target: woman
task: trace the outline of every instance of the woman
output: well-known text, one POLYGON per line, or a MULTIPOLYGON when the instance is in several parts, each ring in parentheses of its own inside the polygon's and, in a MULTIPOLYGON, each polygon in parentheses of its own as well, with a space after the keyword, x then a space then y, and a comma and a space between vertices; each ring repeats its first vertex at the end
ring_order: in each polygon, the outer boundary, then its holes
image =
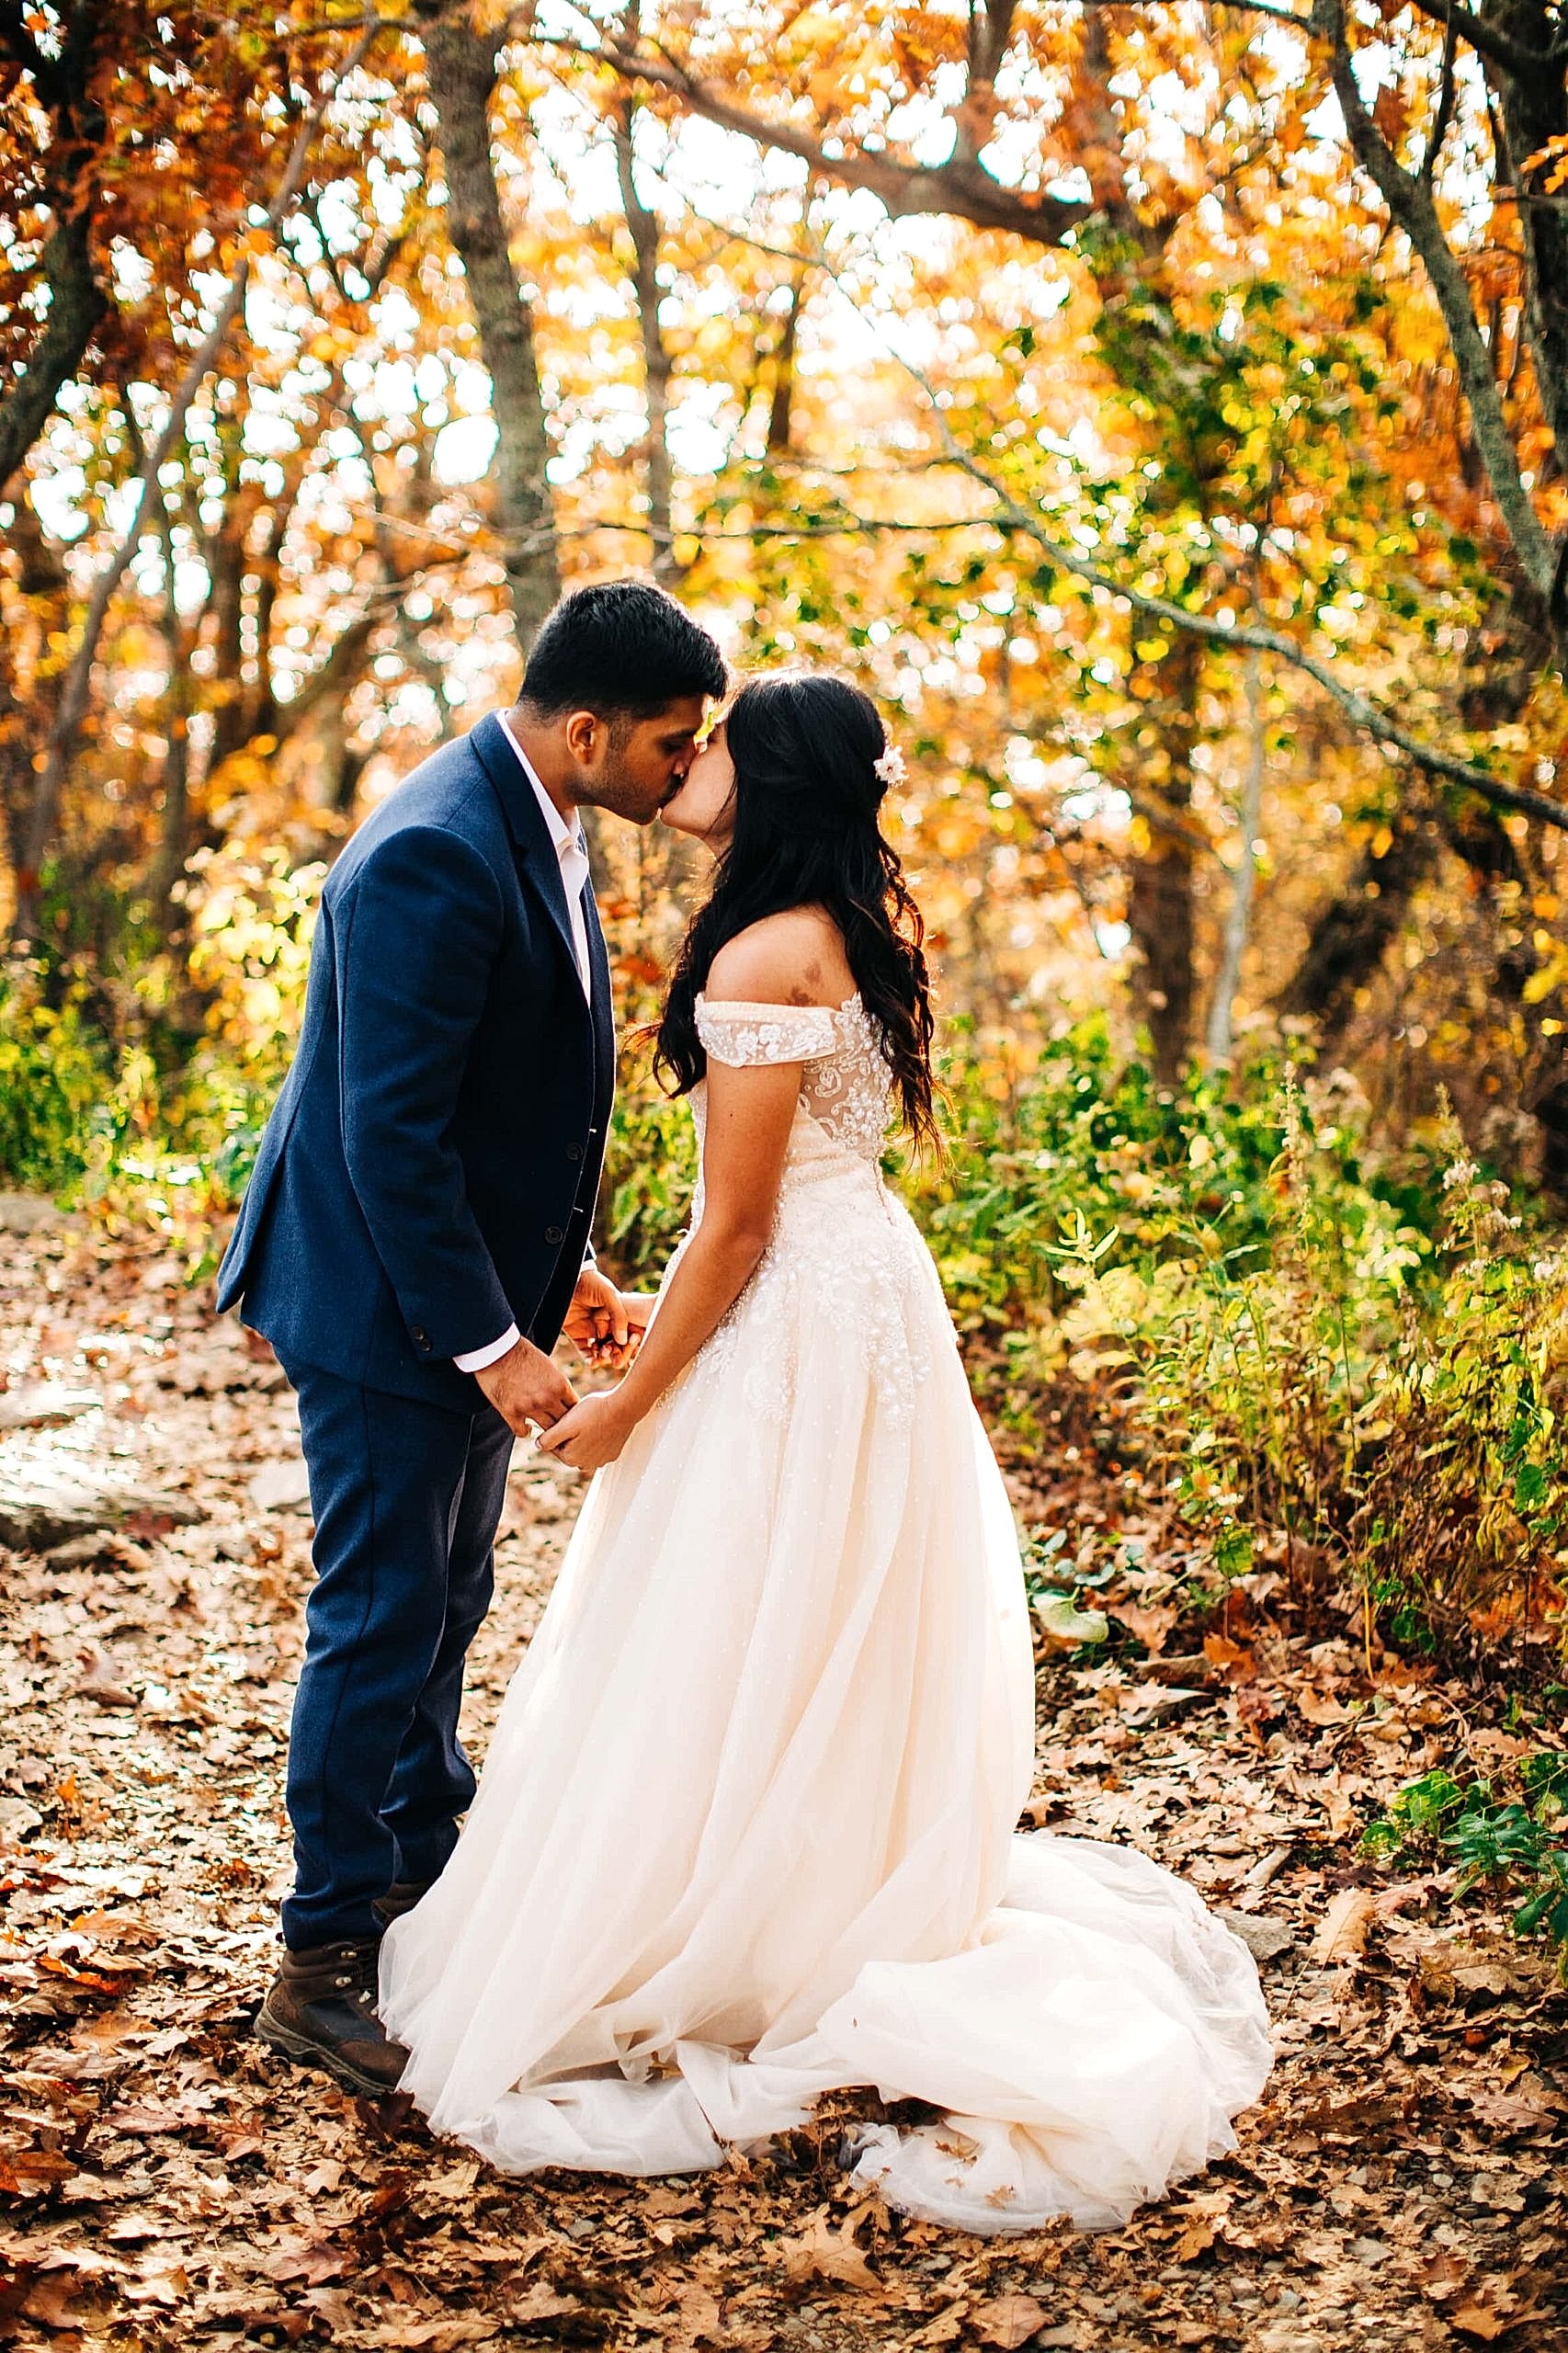
POLYGON ((694 2170, 804 2119, 822 2090, 858 2084, 936 2104, 945 2121, 861 2134, 856 2170, 904 2211, 976 2230, 1113 2222, 1223 2148, 1270 2065, 1266 2018, 1250 1957, 1187 1888, 1131 1850, 1012 1831, 1033 1773, 1032 1659, 1017 1545, 1002 1482, 971 1401, 932 1260, 880 1174, 890 1098, 916 1141, 932 1135, 931 1018, 919 919, 877 814, 898 765, 871 701, 835 677, 782 676, 747 685, 663 815, 717 852, 714 886, 687 932, 658 1037, 661 1066, 690 1099, 703 1145, 699 1191, 641 1353, 615 1389, 584 1399, 540 1443, 595 1478, 545 1618, 507 1693, 470 1823, 444 1877, 383 1942, 381 2018, 412 2054, 403 2081, 432 2123, 514 2172, 552 2164, 639 2175, 694 2170))

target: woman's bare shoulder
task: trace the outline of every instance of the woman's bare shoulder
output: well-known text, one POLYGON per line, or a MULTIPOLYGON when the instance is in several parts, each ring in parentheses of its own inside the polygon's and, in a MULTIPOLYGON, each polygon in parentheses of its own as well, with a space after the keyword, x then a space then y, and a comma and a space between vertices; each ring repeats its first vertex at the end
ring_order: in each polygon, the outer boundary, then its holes
POLYGON ((853 991, 854 983, 838 928, 823 908, 803 905, 764 917, 727 941, 715 957, 705 983, 705 994, 715 1000, 806 1006, 839 1006, 853 991))

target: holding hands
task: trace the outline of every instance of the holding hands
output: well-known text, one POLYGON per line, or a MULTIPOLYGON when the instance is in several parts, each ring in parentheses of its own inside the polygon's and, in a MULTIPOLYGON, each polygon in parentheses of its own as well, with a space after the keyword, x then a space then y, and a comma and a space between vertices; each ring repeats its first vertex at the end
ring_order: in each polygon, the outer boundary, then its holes
MULTIPOLYGON (((521 1337, 506 1355, 473 1373, 482 1391, 518 1437, 552 1430, 570 1418, 575 1437, 579 1401, 569 1379, 548 1354, 521 1337)), ((637 1356, 654 1304, 651 1298, 623 1295, 591 1264, 582 1270, 563 1327, 588 1364, 623 1370, 637 1356)), ((612 1453, 585 1464, 574 1453, 563 1456, 575 1468, 596 1468, 612 1453)))
POLYGON ((562 1329, 589 1364, 623 1370, 634 1357, 642 1342, 653 1304, 652 1298, 621 1294, 596 1265, 585 1266, 579 1277, 562 1329))
POLYGON ((577 1402, 571 1411, 540 1434, 537 1442, 540 1452, 551 1454, 580 1472, 590 1475, 617 1459, 635 1427, 635 1418, 619 1403, 619 1390, 590 1395, 577 1402))
MULTIPOLYGON (((651 1297, 620 1294, 595 1267, 588 1266, 580 1277, 564 1328, 589 1363, 624 1372, 640 1351, 654 1303, 651 1297)), ((552 1454, 580 1473, 590 1474, 617 1459, 638 1418, 617 1403, 620 1390, 584 1397, 540 1434, 539 1450, 552 1454)))

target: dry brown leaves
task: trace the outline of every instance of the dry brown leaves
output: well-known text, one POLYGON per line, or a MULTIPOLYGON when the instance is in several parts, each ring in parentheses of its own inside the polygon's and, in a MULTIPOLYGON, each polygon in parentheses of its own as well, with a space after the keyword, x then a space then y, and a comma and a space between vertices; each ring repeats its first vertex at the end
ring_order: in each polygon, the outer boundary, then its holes
MULTIPOLYGON (((1515 1736, 1464 1693, 1389 1663, 1369 1680, 1350 1626, 1294 1617, 1267 1568, 1234 1597, 1224 1624, 1197 1629, 1177 1606, 1181 1569, 1133 1479, 1100 1472, 1086 1427, 1076 1457, 1011 1466, 1027 1512, 1090 1547, 1142 1540, 1141 1563, 1100 1597, 1137 1661, 1041 1665, 1041 1768, 1030 1816, 1049 1828, 1134 1841, 1188 1875, 1263 1956, 1281 2063, 1234 2154, 1116 2234, 980 2240, 898 2219, 848 2188, 837 2157, 844 2132, 878 2103, 846 2098, 759 2158, 698 2178, 652 2184, 552 2176, 517 2184, 271 2057, 249 2035, 288 1870, 279 1787, 309 1554, 290 1402, 274 1366, 207 1321, 173 1267, 141 1254, 40 1239, 0 1243, 6 1361, 14 1380, 74 1408, 0 1431, 0 1473, 113 1460, 143 1488, 188 1497, 199 1518, 139 1525, 3 1563, 12 1605, 0 1654, 0 2344, 94 2353, 569 2346, 699 2353, 839 2353, 846 2347, 1256 2347, 1256 2353, 1338 2353, 1345 2347, 1563 2345, 1563 1999, 1479 1897, 1375 1871, 1355 1853, 1359 1826, 1396 1786, 1446 1756, 1457 1723, 1476 1755, 1515 1736)), ((507 1674, 546 1597, 574 1497, 568 1478, 531 1461, 514 1483, 496 1608, 476 1648, 470 1722, 480 1748, 507 1674)))

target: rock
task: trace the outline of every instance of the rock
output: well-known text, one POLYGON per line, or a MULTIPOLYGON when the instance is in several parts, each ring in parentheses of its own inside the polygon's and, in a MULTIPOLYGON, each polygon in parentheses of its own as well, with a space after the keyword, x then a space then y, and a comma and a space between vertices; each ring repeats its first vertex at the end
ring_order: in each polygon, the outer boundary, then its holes
POLYGON ((46 1381, 25 1384, 15 1391, 0 1393, 0 1432, 59 1425, 102 1407, 103 1400, 98 1392, 71 1389, 62 1383, 46 1381))
POLYGON ((15 1478, 0 1480, 0 1542, 16 1550, 42 1552, 97 1531, 192 1525, 202 1518, 202 1512, 187 1496, 123 1485, 101 1485, 82 1475, 31 1473, 25 1483, 15 1478))
POLYGON ((19 1840, 29 1836, 42 1825, 42 1814, 25 1799, 18 1796, 0 1796, 0 1840, 19 1840))
POLYGON ((51 1230, 79 1229, 83 1222, 80 1217, 61 1211, 50 1197, 11 1192, 0 1192, 0 1232, 25 1234, 51 1230))
POLYGON ((248 1493, 253 1503, 260 1510, 288 1510, 310 1505, 308 1469, 302 1456, 265 1463, 250 1481, 248 1493))
POLYGON ((54 1571, 64 1571, 95 1565, 114 1556, 116 1540, 114 1530, 99 1529, 51 1547, 43 1556, 46 1566, 54 1571))
POLYGON ((1296 1941, 1295 1933, 1289 1923, 1276 1916, 1244 1914, 1224 1909, 1219 1915, 1226 1926, 1247 1948, 1256 1961, 1268 1961, 1292 1948, 1296 1941))

